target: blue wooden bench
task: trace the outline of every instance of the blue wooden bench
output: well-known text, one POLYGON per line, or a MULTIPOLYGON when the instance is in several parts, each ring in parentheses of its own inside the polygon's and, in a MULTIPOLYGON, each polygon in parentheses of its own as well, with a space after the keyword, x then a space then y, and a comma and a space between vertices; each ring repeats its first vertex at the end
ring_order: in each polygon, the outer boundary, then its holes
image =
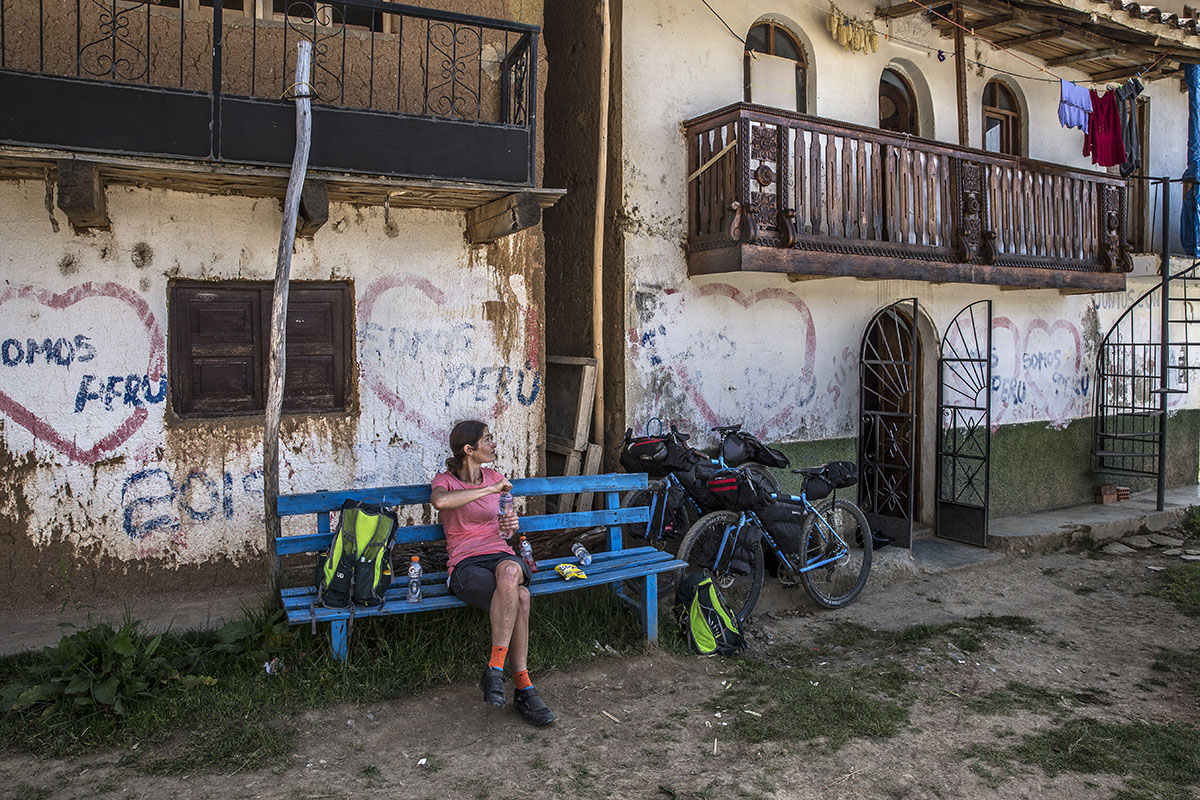
MULTIPOLYGON (((647 487, 647 475, 618 473, 604 475, 513 479, 513 496, 554 495, 585 492, 601 494, 605 499, 603 510, 523 516, 520 520, 520 534, 528 535, 543 531, 608 527, 607 550, 593 553, 593 564, 583 568, 588 578, 566 581, 552 569, 556 564, 575 560, 567 558, 539 560, 530 588, 531 595, 539 596, 610 583, 619 597, 637 607, 648 641, 657 641, 657 574, 683 568, 687 564, 654 547, 622 548, 622 524, 648 524, 649 511, 647 507, 621 508, 619 493, 647 487), (625 580, 645 578, 640 598, 629 597, 620 587, 625 580)), ((283 589, 281 593, 289 624, 331 623, 332 650, 336 659, 345 660, 348 650, 348 623, 354 618, 411 613, 466 606, 448 591, 445 571, 423 575, 423 602, 407 603, 406 564, 395 562, 396 576, 381 608, 327 609, 316 604, 316 586, 283 589)), ((390 507, 429 503, 431 491, 429 484, 281 495, 276 502, 280 517, 313 514, 316 518, 315 533, 280 537, 275 541, 279 556, 325 552, 332 539, 331 515, 338 513, 347 498, 390 507)), ((424 524, 400 527, 396 540, 398 550, 405 545, 445 540, 441 524, 424 524)))

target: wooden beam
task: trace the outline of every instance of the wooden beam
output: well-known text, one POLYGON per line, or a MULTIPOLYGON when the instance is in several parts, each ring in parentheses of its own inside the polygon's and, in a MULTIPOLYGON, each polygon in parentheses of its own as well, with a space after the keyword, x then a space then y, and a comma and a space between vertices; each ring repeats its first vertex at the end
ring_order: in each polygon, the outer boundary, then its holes
POLYGON ((1015 21, 1016 16, 1012 11, 983 19, 975 23, 965 23, 972 33, 977 33, 1002 25, 1015 21))
POLYGON ((534 194, 527 192, 519 192, 503 197, 467 211, 466 217, 467 221, 466 235, 471 244, 480 244, 493 241, 538 224, 541 219, 541 208, 534 194))
POLYGON ((319 229, 329 220, 329 200, 327 186, 325 180, 307 178, 304 182, 300 197, 299 216, 297 226, 297 236, 304 238, 312 238, 319 229))
POLYGON ((109 225, 106 212, 106 202, 104 186, 97 163, 89 161, 64 160, 57 162, 57 205, 67 216, 72 227, 78 230, 107 229, 109 225))
POLYGON ((1107 48, 1098 50, 1089 50, 1046 60, 1045 63, 1046 67, 1051 68, 1079 63, 1085 61, 1100 59, 1118 55, 1121 51, 1115 48, 1107 48))
POLYGON ((966 90, 966 72, 963 21, 963 10, 960 2, 954 2, 954 18, 956 23, 954 30, 956 89, 959 143, 962 147, 969 147, 969 126, 966 90))
MULTIPOLYGON (((1099 82, 1114 80, 1118 80, 1138 75, 1145 67, 1144 63, 1138 65, 1128 66, 1089 75, 1089 80, 1099 82)), ((1165 61, 1159 64, 1159 69, 1167 63, 1165 61)))
POLYGON ((291 261, 302 190, 306 174, 311 143, 311 88, 309 84, 312 44, 303 40, 298 43, 295 77, 296 101, 296 145, 285 199, 272 300, 272 316, 270 342, 268 353, 268 393, 265 411, 263 453, 263 472, 267 565, 271 591, 278 592, 281 564, 276 548, 276 540, 282 533, 276 504, 279 491, 279 441, 286 367, 284 356, 286 345, 286 315, 291 261))
POLYGON ((884 8, 880 8, 875 11, 875 17, 878 19, 895 19, 905 17, 922 11, 926 9, 928 4, 917 2, 901 2, 884 8))
POLYGON ((1032 33, 994 42, 992 44, 993 47, 1002 48, 1010 48, 1039 41, 1058 38, 1064 36, 1064 30, 1056 28, 1032 33))

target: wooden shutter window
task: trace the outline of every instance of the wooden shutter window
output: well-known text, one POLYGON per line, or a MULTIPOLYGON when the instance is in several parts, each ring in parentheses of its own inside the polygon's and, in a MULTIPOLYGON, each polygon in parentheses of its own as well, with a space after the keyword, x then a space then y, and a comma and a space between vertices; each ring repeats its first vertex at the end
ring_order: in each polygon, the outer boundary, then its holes
MULTIPOLYGON (((264 282, 179 283, 171 286, 169 322, 170 363, 168 370, 173 407, 180 417, 213 417, 260 413, 265 409, 266 373, 270 343, 269 327, 272 284, 264 282)), ((352 354, 353 338, 350 334, 350 285, 346 283, 293 283, 289 290, 284 410, 291 412, 326 412, 346 410, 348 361, 352 354)))

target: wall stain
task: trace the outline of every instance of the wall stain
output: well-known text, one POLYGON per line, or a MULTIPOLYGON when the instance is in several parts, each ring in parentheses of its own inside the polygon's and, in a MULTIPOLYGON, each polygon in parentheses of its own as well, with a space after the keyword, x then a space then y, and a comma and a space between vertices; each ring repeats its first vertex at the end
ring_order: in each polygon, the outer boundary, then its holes
POLYGON ((58 269, 62 275, 67 276, 75 274, 79 271, 79 264, 77 258, 72 254, 67 253, 63 256, 58 265, 58 269))

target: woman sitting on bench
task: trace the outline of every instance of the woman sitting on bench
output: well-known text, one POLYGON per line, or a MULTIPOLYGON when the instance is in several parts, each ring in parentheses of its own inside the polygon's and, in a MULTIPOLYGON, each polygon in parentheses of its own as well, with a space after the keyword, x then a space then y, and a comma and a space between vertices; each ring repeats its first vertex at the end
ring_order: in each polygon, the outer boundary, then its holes
POLYGON ((516 556, 507 541, 520 525, 514 509, 503 517, 499 516, 499 493, 511 490, 512 484, 501 474, 484 466, 496 459, 494 438, 485 423, 472 420, 457 423, 448 437, 452 454, 446 461, 446 470, 432 480, 431 504, 439 513, 447 544, 450 592, 466 603, 489 613, 491 625, 491 659, 480 680, 485 702, 502 708, 505 704, 504 666, 507 655, 514 674, 514 706, 526 721, 535 725, 548 725, 555 720, 554 714, 538 695, 528 675, 527 664, 531 574, 526 564, 516 556))

